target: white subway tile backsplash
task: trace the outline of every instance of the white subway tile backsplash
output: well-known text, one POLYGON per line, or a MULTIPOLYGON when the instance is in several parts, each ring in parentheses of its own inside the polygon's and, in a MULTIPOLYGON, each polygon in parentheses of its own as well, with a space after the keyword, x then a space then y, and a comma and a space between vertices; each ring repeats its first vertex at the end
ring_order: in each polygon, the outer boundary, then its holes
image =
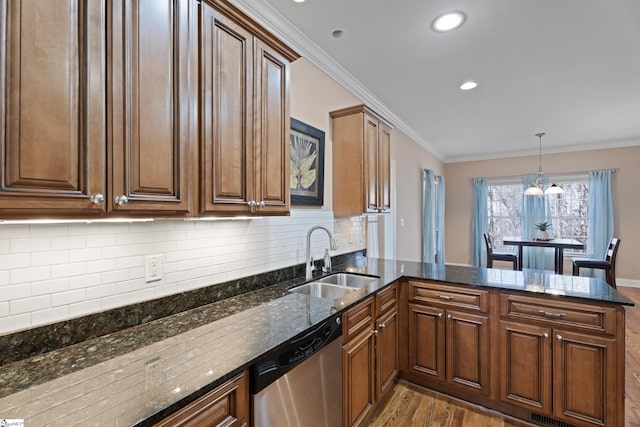
POLYGON ((1 301, 0 304, 0 318, 5 317, 7 317, 9 314, 9 305, 8 301, 1 301))
POLYGON ((50 250, 51 244, 51 238, 25 238, 23 239, 12 239, 10 242, 10 251, 13 253, 36 252, 46 251, 50 250))
POLYGON ((42 295, 40 296, 30 297, 21 299, 17 299, 10 301, 10 314, 12 315, 28 313, 31 313, 36 311, 45 309, 50 307, 51 295, 42 295))
POLYGON ((31 296, 51 294, 53 296, 59 293, 67 291, 69 288, 69 278, 60 278, 58 279, 54 279, 42 281, 36 281, 31 284, 31 296))
POLYGON ((32 322, 36 324, 44 324, 53 323, 64 320, 69 318, 69 306, 66 304, 48 309, 36 311, 32 312, 32 322))
POLYGON ((24 283, 34 281, 42 280, 46 280, 51 278, 51 268, 48 266, 42 266, 38 267, 33 267, 18 269, 14 269, 10 270, 10 279, 11 283, 24 283))
MULTIPOLYGON (((119 223, 0 225, 0 333, 6 333, 168 295, 293 265, 304 262, 306 232, 313 225, 324 225, 334 232, 339 249, 331 252, 332 256, 364 248, 364 224, 360 217, 335 218, 329 210, 294 209, 289 217, 268 217, 245 220, 192 221, 166 220, 144 223, 119 223), (163 278, 156 282, 144 283, 144 255, 160 254, 162 258, 163 278), (32 298, 35 305, 29 305, 32 298)), ((329 244, 327 236, 321 232, 313 232, 311 252, 315 260, 321 258, 329 244)))
POLYGON ((52 239, 51 244, 51 250, 75 249, 86 248, 86 236, 80 236, 75 236, 63 237, 52 239))
POLYGON ((31 266, 31 258, 32 258, 30 253, 19 253, 15 254, 5 254, 0 257, 0 269, 3 270, 14 269, 19 268, 23 268, 31 266))
POLYGON ((66 306, 84 301, 86 292, 85 289, 78 289, 74 290, 69 291, 56 293, 51 295, 51 306, 54 307, 65 305, 66 306))
POLYGON ((54 278, 69 277, 83 275, 87 273, 86 268, 86 262, 71 262, 70 263, 51 266, 51 277, 54 278))

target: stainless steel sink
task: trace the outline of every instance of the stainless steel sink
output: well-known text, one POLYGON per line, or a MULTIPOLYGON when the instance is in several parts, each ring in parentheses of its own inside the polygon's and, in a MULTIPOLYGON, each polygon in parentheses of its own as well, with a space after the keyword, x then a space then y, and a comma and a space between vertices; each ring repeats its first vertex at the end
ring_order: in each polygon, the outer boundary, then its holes
POLYGON ((356 274, 346 273, 338 273, 332 275, 321 278, 316 280, 316 282, 354 288, 362 288, 366 286, 377 282, 380 278, 369 276, 365 276, 356 274))
POLYGON ((341 298, 358 290, 358 288, 353 287, 349 287, 315 281, 316 282, 310 282, 296 287, 289 290, 291 292, 331 299, 341 298))

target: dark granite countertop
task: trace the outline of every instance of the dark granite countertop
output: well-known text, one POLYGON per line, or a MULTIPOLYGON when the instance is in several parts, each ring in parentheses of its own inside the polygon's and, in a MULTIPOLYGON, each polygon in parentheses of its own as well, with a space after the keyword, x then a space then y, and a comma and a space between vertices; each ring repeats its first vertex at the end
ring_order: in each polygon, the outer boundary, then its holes
POLYGON ((464 285, 535 293, 553 298, 573 298, 599 303, 634 305, 629 300, 599 279, 557 275, 536 271, 489 269, 365 258, 361 257, 337 266, 336 270, 379 276, 380 280, 340 300, 331 300, 287 292, 289 288, 304 282, 303 278, 288 280, 250 292, 22 360, 0 366, 0 417, 27 419, 31 426, 50 424, 71 425, 136 424, 190 396, 212 388, 245 369, 257 360, 313 326, 402 277, 431 280, 464 285))

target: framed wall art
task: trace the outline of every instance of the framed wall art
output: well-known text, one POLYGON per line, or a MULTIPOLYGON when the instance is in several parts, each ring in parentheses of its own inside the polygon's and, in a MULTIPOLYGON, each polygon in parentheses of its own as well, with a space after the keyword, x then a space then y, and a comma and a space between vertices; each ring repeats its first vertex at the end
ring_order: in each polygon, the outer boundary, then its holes
POLYGON ((291 117, 290 152, 290 183, 291 205, 323 206, 324 180, 324 154, 325 132, 291 117))

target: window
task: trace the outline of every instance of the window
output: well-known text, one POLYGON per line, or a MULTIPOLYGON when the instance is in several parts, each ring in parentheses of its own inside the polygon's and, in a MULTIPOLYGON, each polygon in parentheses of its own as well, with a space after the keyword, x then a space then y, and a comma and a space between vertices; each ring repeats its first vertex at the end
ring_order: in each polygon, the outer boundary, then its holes
MULTIPOLYGON (((549 221, 553 224, 552 233, 554 238, 567 238, 574 239, 586 244, 588 232, 588 174, 565 176, 554 175, 551 180, 564 189, 564 194, 558 195, 545 196, 549 208, 550 216, 549 221)), ((523 192, 523 187, 520 179, 516 178, 511 180, 499 179, 488 179, 487 184, 488 230, 494 242, 496 249, 502 249, 504 236, 521 236, 521 215, 523 192)), ((568 253, 584 253, 584 251, 565 252, 568 253)))

